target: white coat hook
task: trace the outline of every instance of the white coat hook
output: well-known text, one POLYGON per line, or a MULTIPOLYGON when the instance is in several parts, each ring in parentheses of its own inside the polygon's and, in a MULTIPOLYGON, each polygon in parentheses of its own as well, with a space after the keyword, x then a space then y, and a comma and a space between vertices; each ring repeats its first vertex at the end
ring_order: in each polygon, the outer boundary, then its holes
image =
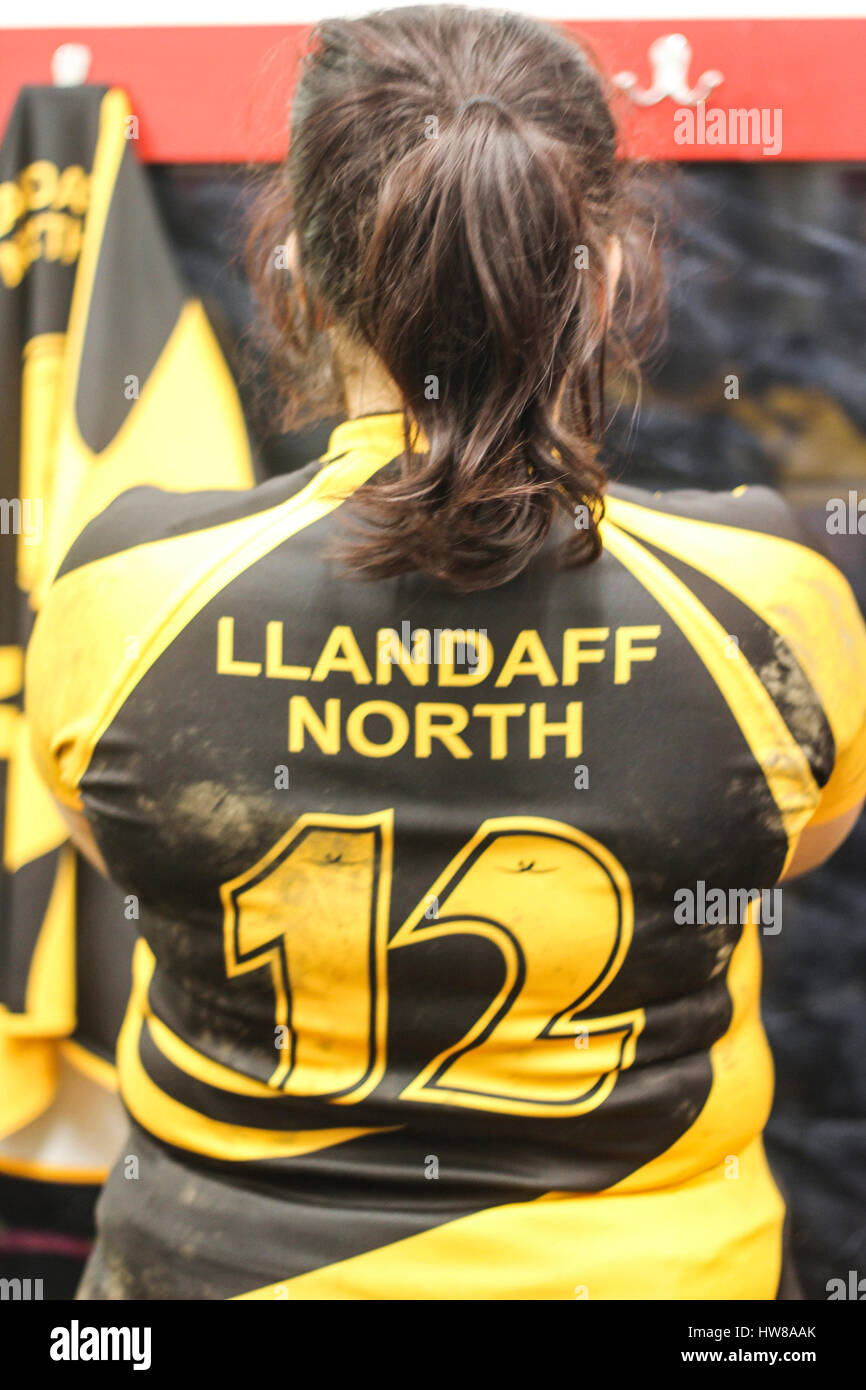
POLYGON ((87 80, 92 59, 91 50, 85 45, 78 43, 67 43, 59 46, 54 52, 51 59, 51 72, 53 84, 59 87, 70 87, 84 84, 87 80))
POLYGON ((614 84, 622 90, 638 105, 649 106, 657 104, 667 97, 681 106, 693 106, 705 101, 711 92, 723 82, 723 74, 717 70, 708 70, 700 76, 694 88, 689 87, 689 70, 692 54, 689 42, 683 34, 669 34, 655 40, 649 49, 652 83, 648 89, 639 88, 637 75, 631 72, 621 72, 613 77, 614 84))

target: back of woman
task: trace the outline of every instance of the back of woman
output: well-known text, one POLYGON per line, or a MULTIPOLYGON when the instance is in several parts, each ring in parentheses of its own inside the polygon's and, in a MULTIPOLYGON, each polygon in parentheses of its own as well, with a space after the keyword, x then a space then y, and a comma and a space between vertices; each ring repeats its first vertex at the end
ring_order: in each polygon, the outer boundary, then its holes
POLYGON ((38 759, 80 842, 139 903, 141 938, 117 1064, 133 1134, 101 1201, 100 1237, 81 1296, 136 1298, 776 1298, 782 1278, 783 1204, 760 1139, 772 1099, 772 1067, 760 1019, 760 940, 782 932, 781 876, 815 862, 817 844, 841 839, 866 791, 866 633, 844 578, 801 540, 782 499, 765 489, 652 495, 607 483, 598 455, 605 356, 624 346, 616 324, 651 278, 651 241, 632 199, 600 82, 581 50, 549 29, 510 15, 426 7, 320 26, 295 102, 288 169, 258 238, 291 219, 291 279, 269 280, 288 390, 312 412, 346 406, 324 459, 246 493, 127 492, 82 532, 61 566, 30 643, 28 689, 38 759))

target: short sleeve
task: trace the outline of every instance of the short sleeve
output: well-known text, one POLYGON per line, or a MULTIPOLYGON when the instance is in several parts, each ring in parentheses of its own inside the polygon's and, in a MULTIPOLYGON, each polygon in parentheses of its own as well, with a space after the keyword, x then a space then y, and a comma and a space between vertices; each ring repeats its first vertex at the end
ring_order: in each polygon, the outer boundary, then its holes
POLYGON ((650 495, 619 487, 609 501, 608 512, 619 525, 715 581, 753 611, 787 643, 826 717, 834 742, 833 767, 810 823, 821 823, 845 814, 866 796, 866 625, 852 590, 841 571, 809 543, 792 509, 777 492, 763 487, 743 487, 733 493, 683 492, 650 495))

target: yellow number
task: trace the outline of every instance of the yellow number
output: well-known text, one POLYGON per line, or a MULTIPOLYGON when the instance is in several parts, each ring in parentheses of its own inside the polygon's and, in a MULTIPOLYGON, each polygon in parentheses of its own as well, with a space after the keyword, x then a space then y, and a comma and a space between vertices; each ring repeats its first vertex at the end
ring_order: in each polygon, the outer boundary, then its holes
MULTIPOLYGON (((632 1064, 645 1017, 641 1009, 591 1019, 585 1013, 619 972, 633 935, 633 904, 628 877, 613 855, 590 837, 562 823, 539 818, 488 819, 442 873, 388 944, 387 938, 391 885, 392 811, 365 816, 304 815, 256 866, 222 887, 227 970, 230 977, 269 964, 274 982, 277 1026, 286 1034, 286 1047, 270 1083, 290 1093, 354 1104, 370 1092, 384 1073, 386 1016, 385 952, 447 936, 473 935, 488 939, 499 951, 505 972, 499 990, 463 1038, 431 1061, 403 1090, 402 1098, 517 1114, 574 1115, 596 1108, 610 1093, 620 1072, 632 1064)), ((453 988, 458 995, 462 979, 457 959, 453 988)))
POLYGON ((276 1024, 287 1040, 269 1083, 289 1094, 343 1102, 359 1100, 375 1086, 383 1073, 386 1017, 385 968, 391 876, 392 812, 362 816, 304 814, 258 864, 221 887, 227 972, 231 977, 269 964, 276 997, 276 1024))
MULTIPOLYGON (((605 1017, 586 1018, 585 1013, 618 972, 630 944, 633 925, 632 897, 627 876, 614 856, 585 834, 559 822, 538 818, 506 818, 486 821, 429 890, 439 903, 437 920, 427 919, 423 905, 416 908, 391 941, 391 949, 446 936, 476 935, 490 940, 500 951, 506 968, 499 992, 462 1040, 433 1059, 403 1091, 402 1097, 528 1115, 574 1115, 597 1107, 608 1097, 621 1070, 631 1065, 645 1017, 640 1009, 605 1017)), ((458 994, 462 977, 456 968, 453 988, 458 994)))

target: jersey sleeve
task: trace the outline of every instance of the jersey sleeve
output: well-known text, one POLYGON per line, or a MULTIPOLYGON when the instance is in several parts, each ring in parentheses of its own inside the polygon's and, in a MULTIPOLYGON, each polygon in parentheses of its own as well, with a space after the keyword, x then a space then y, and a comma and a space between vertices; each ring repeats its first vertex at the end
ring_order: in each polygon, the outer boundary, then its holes
MULTIPOLYGON (((866 630, 855 599, 842 576, 840 582, 827 597, 827 603, 816 605, 837 621, 822 634, 815 633, 816 647, 803 652, 802 663, 820 696, 834 736, 835 755, 832 773, 822 790, 821 798, 811 823, 820 824, 846 814, 866 797, 866 630)), ((800 634, 796 629, 789 639, 793 646, 800 634)))
POLYGON ((124 621, 122 593, 112 581, 120 577, 102 557, 66 568, 76 546, 91 546, 95 558, 111 554, 116 544, 111 508, 86 526, 43 597, 27 649, 25 672, 25 702, 33 756, 41 776, 56 799, 75 811, 83 809, 78 784, 96 740, 102 709, 120 681, 123 662, 131 647, 124 640, 124 628, 131 637, 132 620, 124 621))
POLYGON ((853 592, 841 571, 813 545, 789 505, 778 493, 765 487, 744 487, 727 494, 692 491, 650 495, 619 486, 609 504, 613 519, 631 532, 707 576, 746 605, 784 640, 808 681, 832 733, 834 748, 832 771, 823 786, 810 824, 820 824, 845 814, 866 796, 866 626, 853 592))
POLYGON ((325 508, 336 504, 327 491, 327 472, 316 461, 307 468, 247 490, 178 493, 145 486, 124 493, 86 526, 70 547, 45 595, 28 647, 25 672, 26 702, 33 754, 41 775, 58 800, 75 810, 82 809, 80 784, 95 749, 128 696, 200 606, 246 563, 247 543, 271 546, 272 517, 294 507, 299 517, 312 478, 319 482, 322 497, 311 504, 325 508))
POLYGON ((122 695, 146 666, 148 648, 153 636, 153 623, 183 588, 186 562, 195 572, 196 560, 230 504, 237 513, 248 493, 172 493, 146 486, 126 491, 87 524, 69 548, 44 596, 27 649, 25 675, 25 696, 33 756, 43 779, 57 799, 74 810, 82 809, 79 785, 93 751, 122 695))
POLYGON ((818 551, 783 498, 768 488, 743 489, 743 502, 753 508, 753 525, 777 539, 785 564, 776 572, 770 555, 756 557, 756 597, 773 618, 773 626, 788 643, 818 697, 833 734, 835 751, 832 773, 823 788, 811 825, 827 822, 847 813, 866 797, 866 625, 853 591, 841 571, 823 554, 818 551))

